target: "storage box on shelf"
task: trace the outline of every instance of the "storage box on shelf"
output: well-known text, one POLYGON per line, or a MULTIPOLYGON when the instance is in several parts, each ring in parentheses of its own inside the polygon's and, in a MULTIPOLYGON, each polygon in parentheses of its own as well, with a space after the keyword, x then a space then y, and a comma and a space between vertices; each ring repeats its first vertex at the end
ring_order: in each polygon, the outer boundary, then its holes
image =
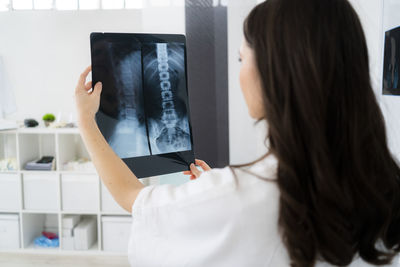
POLYGON ((59 182, 57 174, 53 173, 39 172, 37 173, 23 173, 23 181, 24 203, 24 210, 31 210, 54 211, 59 211, 59 195, 58 190, 59 186, 59 182))
POLYGON ((65 250, 93 251, 99 250, 98 241, 97 243, 98 237, 98 227, 97 216, 95 215, 90 216, 86 215, 69 214, 67 215, 63 215, 62 222, 62 249, 65 250))
POLYGON ((104 251, 119 252, 127 252, 132 220, 130 216, 101 216, 102 224, 102 247, 104 251))
POLYGON ((19 249, 20 247, 20 231, 19 218, 19 214, 14 214, 0 213, 0 250, 19 249))
POLYGON ((119 206, 120 205, 116 202, 103 182, 101 182, 101 210, 103 214, 126 214, 128 215, 129 213, 119 206))
MULTIPOLYGON (((89 157, 77 129, 55 129, 37 128, 0 131, 0 159, 7 159, 8 164, 2 165, 0 160, 0 251, 6 250, 13 252, 35 251, 39 249, 41 253, 55 253, 70 252, 79 253, 110 253, 125 254, 127 249, 102 249, 102 224, 106 227, 106 241, 111 239, 107 233, 118 230, 112 228, 122 226, 121 230, 127 228, 126 222, 101 222, 102 215, 126 216, 122 219, 130 218, 129 213, 120 208, 108 191, 102 184, 91 162, 86 161, 89 157), (26 163, 43 156, 51 156, 55 157, 56 168, 51 171, 33 171, 24 169, 26 163), (43 230, 59 235, 58 247, 42 247, 35 244, 35 239, 39 238, 37 242, 39 245, 43 230), (71 220, 68 221, 69 216, 78 216, 81 224, 77 223, 71 227, 71 220), (77 229, 77 239, 69 238, 75 236, 75 229, 77 229), (6 165, 8 169, 1 167, 6 165)), ((111 244, 110 240, 105 244, 111 244)))
POLYGON ((99 212, 99 179, 97 175, 89 174, 66 174, 61 174, 62 204, 62 211, 84 211, 99 212))
POLYGON ((21 206, 20 199, 21 201, 20 179, 20 175, 16 173, 0 173, 0 211, 18 211, 21 206))

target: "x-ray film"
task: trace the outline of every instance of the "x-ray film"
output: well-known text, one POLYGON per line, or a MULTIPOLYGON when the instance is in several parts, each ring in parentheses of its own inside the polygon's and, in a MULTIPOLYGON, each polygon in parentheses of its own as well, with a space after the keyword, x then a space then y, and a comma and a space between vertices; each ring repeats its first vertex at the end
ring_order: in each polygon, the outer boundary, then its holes
POLYGON ((96 121, 103 135, 113 150, 129 167, 136 175, 140 178, 188 170, 190 163, 194 162, 192 135, 189 112, 187 84, 185 36, 179 35, 104 33, 91 33, 92 75, 93 85, 99 81, 103 84, 99 110, 96 115, 96 121))
POLYGON ((388 95, 400 95, 400 26, 385 32, 384 62, 383 81, 383 94, 388 95))

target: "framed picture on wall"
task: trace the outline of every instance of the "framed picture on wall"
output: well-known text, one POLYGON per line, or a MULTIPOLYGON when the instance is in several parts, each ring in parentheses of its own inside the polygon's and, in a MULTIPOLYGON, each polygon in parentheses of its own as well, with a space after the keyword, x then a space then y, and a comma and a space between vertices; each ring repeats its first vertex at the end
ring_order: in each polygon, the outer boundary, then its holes
POLYGON ((382 91, 383 95, 395 95, 400 96, 400 18, 399 14, 400 8, 400 0, 385 0, 383 9, 383 30, 384 34, 383 57, 383 68, 382 91))

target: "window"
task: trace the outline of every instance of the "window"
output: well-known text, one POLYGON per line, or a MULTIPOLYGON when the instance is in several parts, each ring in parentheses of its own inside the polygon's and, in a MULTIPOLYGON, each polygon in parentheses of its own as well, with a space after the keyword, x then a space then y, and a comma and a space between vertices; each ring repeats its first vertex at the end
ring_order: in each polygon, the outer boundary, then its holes
POLYGON ((56 9, 61 10, 77 10, 78 8, 78 0, 56 0, 56 9))
POLYGON ((18 10, 26 10, 31 9, 33 8, 33 4, 32 0, 13 0, 13 9, 18 10))
POLYGON ((102 0, 102 9, 123 9, 124 7, 124 0, 102 0))
POLYGON ((53 0, 34 0, 34 9, 52 9, 53 7, 53 0))
MULTIPOLYGON (((148 7, 166 7, 170 6, 181 7, 185 7, 185 0, 0 0, 0 11, 27 10, 90 10, 103 9, 107 10, 120 9, 142 9, 148 7)), ((214 6, 223 5, 227 4, 228 0, 212 0, 214 6)), ((263 0, 256 0, 261 1, 263 0)))
POLYGON ((172 0, 173 4, 173 5, 178 6, 185 6, 185 0, 172 0))
POLYGON ((151 5, 154 6, 169 6, 171 5, 171 1, 169 0, 150 0, 151 5))
POLYGON ((10 7, 9 5, 9 3, 10 5, 9 0, 0 0, 0 11, 8 11, 10 7))
POLYGON ((92 9, 99 9, 100 5, 100 4, 99 0, 79 0, 79 9, 83 10, 92 9))
POLYGON ((144 0, 125 0, 125 8, 130 9, 139 9, 144 8, 144 0))

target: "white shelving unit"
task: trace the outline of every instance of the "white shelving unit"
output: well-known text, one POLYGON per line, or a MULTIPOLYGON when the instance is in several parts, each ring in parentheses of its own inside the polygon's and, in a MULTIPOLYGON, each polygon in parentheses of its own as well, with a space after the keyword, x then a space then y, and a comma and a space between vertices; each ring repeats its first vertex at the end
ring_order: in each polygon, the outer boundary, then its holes
POLYGON ((126 222, 131 215, 119 207, 103 184, 95 171, 70 171, 62 169, 65 163, 78 157, 89 157, 78 132, 77 128, 67 129, 25 128, 16 130, 0 131, 0 158, 16 158, 17 164, 17 169, 12 171, 0 171, 0 218, 15 215, 19 215, 19 249, 5 249, 0 246, 0 251, 33 253, 39 251, 43 253, 101 253, 124 254, 124 252, 113 252, 105 251, 102 238, 103 221, 109 221, 110 216, 123 216, 121 222, 126 222), (88 250, 68 250, 63 247, 63 231, 62 218, 67 215, 81 215, 85 217, 94 217, 97 223, 97 242, 88 250), (38 248, 34 246, 33 242, 36 237, 40 236, 45 227, 46 216, 58 223, 54 231, 58 233, 60 244, 58 248, 38 248), (56 167, 54 171, 28 171, 23 169, 24 165, 29 161, 42 157, 43 156, 55 156, 56 167))

